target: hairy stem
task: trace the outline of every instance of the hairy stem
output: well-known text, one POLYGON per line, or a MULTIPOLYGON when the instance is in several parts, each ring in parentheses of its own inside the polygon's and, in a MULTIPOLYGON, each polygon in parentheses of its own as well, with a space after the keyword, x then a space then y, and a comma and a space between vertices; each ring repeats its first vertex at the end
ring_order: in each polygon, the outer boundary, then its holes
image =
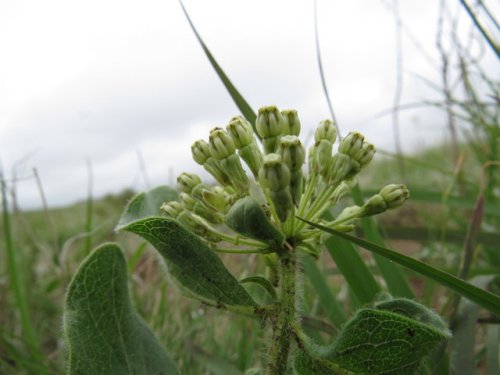
POLYGON ((281 249, 278 253, 281 267, 281 296, 276 315, 272 321, 273 329, 273 334, 271 346, 269 352, 268 374, 273 375, 280 375, 286 373, 291 344, 294 340, 294 335, 292 327, 296 317, 296 277, 297 263, 296 259, 295 248, 290 247, 281 249))

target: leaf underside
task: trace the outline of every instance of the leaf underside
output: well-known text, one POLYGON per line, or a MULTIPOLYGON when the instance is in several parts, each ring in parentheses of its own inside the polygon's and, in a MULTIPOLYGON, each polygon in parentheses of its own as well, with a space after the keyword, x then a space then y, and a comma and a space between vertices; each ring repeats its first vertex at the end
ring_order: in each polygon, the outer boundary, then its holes
POLYGON ((72 280, 67 294, 64 313, 64 327, 68 348, 68 374, 73 375, 127 374, 142 375, 177 375, 178 371, 172 361, 147 326, 132 307, 128 289, 126 261, 120 248, 114 244, 105 244, 96 249, 82 264, 72 280))

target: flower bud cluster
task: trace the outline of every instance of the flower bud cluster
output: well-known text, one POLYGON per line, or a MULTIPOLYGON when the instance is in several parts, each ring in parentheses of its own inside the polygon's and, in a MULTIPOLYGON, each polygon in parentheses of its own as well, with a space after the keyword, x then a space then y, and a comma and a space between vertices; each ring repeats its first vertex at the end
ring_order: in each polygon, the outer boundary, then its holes
MULTIPOLYGON (((179 175, 177 182, 180 200, 163 204, 161 208, 166 215, 176 219, 210 242, 227 241, 230 229, 218 230, 219 226, 225 223, 230 211, 234 222, 235 203, 246 197, 257 203, 240 206, 254 210, 259 206, 263 213, 241 211, 243 216, 268 218, 269 222, 286 238, 293 238, 300 248, 309 253, 316 254, 314 249, 323 238, 320 233, 295 217, 299 217, 312 221, 319 221, 325 211, 333 206, 350 191, 351 181, 372 159, 376 150, 359 132, 351 132, 344 138, 338 140, 338 148, 334 152, 337 136, 335 124, 330 120, 322 120, 314 132, 314 143, 307 154, 300 138, 301 124, 296 110, 279 111, 274 105, 260 108, 254 125, 241 116, 232 117, 226 128, 216 127, 209 132, 208 141, 198 139, 191 147, 193 159, 212 175, 219 184, 215 186, 205 185, 197 175, 186 173, 179 175), (248 177, 241 161, 246 164, 254 179, 248 177), (309 174, 304 175, 304 165, 307 157, 309 174)), ((399 206, 409 197, 408 189, 403 185, 391 185, 386 186, 361 206, 351 206, 346 208, 333 220, 325 224, 340 231, 353 230, 355 221, 361 217, 374 215, 399 206)), ((234 245, 239 243, 254 244, 256 239, 245 238, 245 233, 232 237, 234 245)), ((230 228, 257 228, 251 233, 261 233, 259 228, 252 225, 232 225, 230 228)))

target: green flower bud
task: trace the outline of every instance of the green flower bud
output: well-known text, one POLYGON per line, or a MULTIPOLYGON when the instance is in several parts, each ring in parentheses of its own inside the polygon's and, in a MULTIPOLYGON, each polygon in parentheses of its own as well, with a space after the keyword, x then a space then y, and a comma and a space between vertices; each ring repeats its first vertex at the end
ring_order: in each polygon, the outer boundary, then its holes
POLYGON ((375 153, 375 147, 371 144, 367 142, 364 142, 360 151, 356 156, 355 158, 363 168, 366 165, 372 160, 375 153))
POLYGON ((288 135, 293 135, 298 136, 300 133, 301 128, 301 124, 296 110, 292 109, 287 109, 289 110, 285 110, 281 111, 282 116, 284 121, 284 127, 283 134, 288 135))
POLYGON ((231 136, 228 135, 227 132, 220 128, 215 128, 210 132, 209 139, 209 147, 211 155, 217 160, 221 160, 226 158, 233 154, 235 154, 236 148, 231 136))
POLYGON ((203 166, 205 170, 211 174, 221 185, 226 186, 231 182, 228 175, 221 167, 218 161, 211 155, 210 150, 210 146, 205 140, 199 140, 195 142, 191 147, 193 158, 197 163, 203 166))
POLYGON ((194 174, 187 173, 183 173, 177 177, 177 187, 179 191, 184 192, 189 194, 197 185, 201 184, 201 178, 198 176, 194 174))
POLYGON ((281 138, 278 150, 283 162, 286 164, 290 171, 297 171, 301 169, 303 164, 305 160, 305 149, 302 145, 300 139, 296 136, 288 135, 281 138))
POLYGON ((221 186, 216 186, 209 189, 203 189, 202 194, 204 202, 209 206, 220 212, 225 212, 228 206, 229 196, 221 186))
POLYGON ((343 153, 339 152, 332 156, 329 168, 328 175, 330 183, 336 184, 343 180, 347 176, 351 169, 351 158, 347 155, 343 153))
POLYGON ((170 202, 166 202, 161 205, 160 209, 169 216, 173 218, 177 218, 178 215, 183 211, 183 207, 181 203, 177 201, 172 201, 170 202))
POLYGON ((291 175, 287 166, 282 162, 281 157, 277 154, 269 154, 264 157, 263 164, 259 172, 259 180, 262 186, 269 189, 269 195, 273 203, 275 209, 280 221, 284 222, 288 216, 293 206, 293 201, 290 189, 290 183, 291 175))
POLYGON ((322 121, 321 121, 315 132, 314 137, 315 137, 315 141, 318 142, 322 140, 326 140, 333 144, 335 141, 337 134, 335 126, 333 122, 333 121, 327 119, 322 121))
POLYGON ((285 124, 283 117, 276 106, 269 106, 267 107, 263 107, 259 109, 256 124, 256 128, 258 133, 262 139, 265 153, 274 153, 277 147, 279 139, 283 133, 285 124))
POLYGON ((254 141, 252 125, 247 120, 240 116, 235 116, 231 121, 226 128, 227 132, 232 138, 237 149, 240 149, 251 144, 254 141))
POLYGON ((384 200, 387 205, 388 209, 392 209, 400 206, 408 199, 410 195, 409 191, 405 185, 401 184, 390 184, 381 189, 380 193, 379 193, 384 200))
POLYGON ((204 164, 211 156, 208 143, 203 140, 197 140, 191 145, 192 156, 195 162, 201 165, 205 165, 204 164))
POLYGON ((359 206, 355 205, 354 206, 350 206, 343 209, 339 215, 336 218, 334 222, 344 221, 345 220, 346 221, 341 224, 349 224, 354 220, 362 216, 363 214, 363 208, 359 206))
POLYGON ((259 172, 259 180, 263 187, 267 188, 272 191, 278 191, 288 187, 290 182, 290 170, 283 162, 280 155, 272 153, 264 156, 263 164, 259 172))
POLYGON ((227 127, 227 131, 233 139, 239 155, 249 167, 253 174, 257 179, 258 172, 262 163, 262 155, 256 142, 253 133, 252 124, 240 116, 236 116, 231 121, 227 127))
POLYGON ((290 185, 290 190, 293 201, 297 206, 303 191, 304 178, 302 171, 302 166, 305 160, 305 149, 302 145, 299 138, 296 136, 287 135, 282 137, 280 140, 279 153, 283 161, 289 169, 291 174, 290 185))
POLYGON ((361 149, 363 145, 364 140, 364 136, 357 132, 350 132, 340 143, 339 147, 339 151, 348 155, 352 157, 358 153, 361 149))
POLYGON ((316 150, 315 151, 316 163, 317 171, 322 177, 327 178, 328 172, 329 171, 332 159, 332 153, 333 143, 325 139, 323 139, 316 142, 314 146, 316 150))
POLYGON ((180 223, 191 229, 195 233, 210 242, 221 242, 222 238, 208 229, 206 224, 203 219, 189 211, 183 211, 178 215, 177 219, 180 223))
POLYGON ((363 206, 363 216, 370 216, 378 214, 383 212, 387 210, 388 208, 387 204, 384 199, 380 194, 376 194, 367 200, 363 206))
POLYGON ((191 211, 193 210, 196 203, 196 200, 188 194, 184 192, 181 192, 179 195, 181 199, 182 204, 185 209, 191 211))

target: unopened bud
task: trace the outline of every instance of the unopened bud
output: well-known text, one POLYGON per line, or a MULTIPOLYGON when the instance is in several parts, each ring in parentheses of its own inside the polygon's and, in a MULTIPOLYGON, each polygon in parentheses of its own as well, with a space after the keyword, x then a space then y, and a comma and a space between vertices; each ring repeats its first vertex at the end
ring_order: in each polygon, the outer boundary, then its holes
POLYGON ((334 184, 338 183, 344 179, 347 176, 351 169, 351 158, 347 155, 343 153, 339 152, 332 156, 328 174, 330 182, 334 184))
POLYGON ((178 215, 183 211, 183 207, 181 203, 177 201, 170 201, 172 202, 167 202, 162 204, 160 208, 161 210, 169 216, 173 218, 177 218, 178 215))
POLYGON ((289 110, 285 110, 281 111, 282 116, 284 121, 284 125, 283 134, 288 135, 293 135, 298 136, 300 133, 301 128, 301 124, 296 110, 292 109, 287 109, 289 110))
POLYGON ((339 146, 339 151, 348 155, 352 157, 358 153, 361 149, 364 141, 364 137, 361 133, 355 132, 350 132, 341 142, 339 146))
POLYGON ((269 154, 264 157, 262 166, 259 172, 259 180, 262 186, 269 189, 269 195, 272 201, 277 214, 281 222, 284 222, 287 218, 293 206, 293 201, 290 189, 290 182, 291 176, 290 171, 278 154, 269 154))
POLYGON ((235 153, 236 149, 235 145, 231 137, 227 132, 220 128, 215 128, 210 132, 209 139, 209 147, 211 155, 218 160, 224 159, 235 153))
POLYGON ((288 135, 282 137, 280 140, 279 153, 284 163, 286 164, 290 171, 291 176, 290 181, 290 190, 294 204, 298 205, 301 196, 303 191, 303 185, 304 181, 302 169, 305 159, 305 149, 302 145, 300 139, 296 136, 288 135))
POLYGON ((191 147, 192 153, 193 158, 195 162, 201 165, 203 165, 211 156, 209 145, 206 141, 202 140, 198 140, 193 143, 191 147))
POLYGON ((283 133, 285 124, 282 115, 276 106, 270 106, 266 107, 259 108, 256 124, 256 128, 258 133, 262 139, 265 153, 271 153, 275 152, 278 144, 278 140, 283 133))
POLYGON ((277 191, 289 186, 290 180, 290 170, 283 162, 280 155, 272 153, 265 156, 264 157, 262 166, 259 172, 259 180, 263 186, 267 188, 272 191, 277 191))
POLYGON ((182 192, 179 194, 182 202, 183 207, 187 210, 193 210, 194 207, 196 203, 196 201, 193 197, 188 194, 184 192, 182 192))
POLYGON ((227 194, 223 188, 219 186, 214 187, 209 189, 204 189, 202 193, 203 199, 207 205, 211 207, 220 212, 224 212, 228 204, 228 198, 227 194))
POLYGON ((380 194, 376 194, 367 200, 363 206, 363 216, 370 216, 378 214, 383 212, 387 210, 389 208, 388 207, 384 199, 380 194))
POLYGON ((247 120, 240 116, 235 116, 230 122, 226 128, 227 132, 232 138, 237 149, 240 149, 251 144, 254 141, 252 125, 247 120))
POLYGON ((322 140, 326 140, 333 144, 335 141, 337 134, 335 126, 333 122, 333 121, 327 119, 322 121, 321 121, 315 132, 314 137, 315 137, 315 141, 318 142, 322 140))
POLYGON ((283 162, 287 165, 290 171, 296 171, 301 169, 303 164, 305 160, 305 149, 302 145, 300 139, 296 136, 289 135, 283 136, 280 140, 280 144, 278 150, 283 162))
POLYGON ((392 209, 400 206, 408 199, 410 195, 409 191, 405 185, 401 184, 390 184, 381 189, 380 193, 387 205, 388 209, 392 209))
POLYGON ((365 141, 362 147, 361 152, 357 160, 361 166, 362 168, 366 165, 372 160, 375 153, 375 147, 371 144, 365 141))
POLYGON ((187 193, 191 193, 194 188, 198 185, 201 184, 201 178, 198 176, 194 174, 187 173, 183 173, 177 177, 177 187, 179 191, 187 193))
POLYGON ((355 205, 344 208, 341 212, 336 218, 334 222, 344 222, 341 224, 348 224, 353 220, 358 218, 362 216, 363 211, 362 207, 355 205))

